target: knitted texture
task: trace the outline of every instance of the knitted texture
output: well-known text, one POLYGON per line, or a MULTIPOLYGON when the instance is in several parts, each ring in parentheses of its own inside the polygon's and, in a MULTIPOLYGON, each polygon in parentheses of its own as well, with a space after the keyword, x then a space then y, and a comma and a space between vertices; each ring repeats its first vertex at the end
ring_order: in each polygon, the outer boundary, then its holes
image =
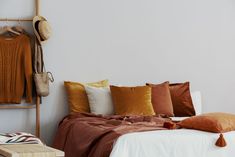
POLYGON ((18 104, 21 103, 21 100, 24 93, 24 88, 26 91, 26 102, 31 104, 32 100, 32 62, 31 53, 30 40, 27 36, 22 34, 18 36, 10 38, 0 36, 0 103, 3 104, 10 104, 14 103, 18 104))

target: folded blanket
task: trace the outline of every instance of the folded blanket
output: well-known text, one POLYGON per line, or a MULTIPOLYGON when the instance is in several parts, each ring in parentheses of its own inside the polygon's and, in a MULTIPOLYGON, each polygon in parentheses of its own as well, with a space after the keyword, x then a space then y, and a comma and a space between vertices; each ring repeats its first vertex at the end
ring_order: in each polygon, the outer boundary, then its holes
POLYGON ((41 140, 33 135, 28 133, 20 132, 16 132, 18 133, 0 133, 0 144, 42 144, 41 140))
POLYGON ((112 147, 117 138, 122 135, 127 133, 136 132, 158 130, 167 130, 164 126, 169 126, 169 130, 172 126, 169 118, 162 118, 158 116, 122 116, 118 115, 110 116, 105 116, 83 113, 76 114, 72 114, 65 117, 61 122, 54 140, 53 147, 64 151, 66 156, 67 157, 108 157, 112 151, 112 147), (169 122, 169 124, 166 123, 169 122))

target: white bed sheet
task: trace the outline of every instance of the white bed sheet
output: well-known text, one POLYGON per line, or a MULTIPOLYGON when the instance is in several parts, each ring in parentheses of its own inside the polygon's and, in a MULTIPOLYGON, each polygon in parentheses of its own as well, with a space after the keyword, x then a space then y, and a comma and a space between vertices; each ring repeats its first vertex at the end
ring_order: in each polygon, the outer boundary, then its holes
POLYGON ((179 130, 173 130, 153 131, 133 133, 126 134, 119 137, 113 147, 110 157, 234 157, 235 153, 235 131, 223 134, 227 143, 227 147, 218 147, 214 145, 219 136, 219 134, 187 129, 181 129, 179 130))
POLYGON ((170 118, 174 121, 181 121, 190 117, 172 117, 170 118))

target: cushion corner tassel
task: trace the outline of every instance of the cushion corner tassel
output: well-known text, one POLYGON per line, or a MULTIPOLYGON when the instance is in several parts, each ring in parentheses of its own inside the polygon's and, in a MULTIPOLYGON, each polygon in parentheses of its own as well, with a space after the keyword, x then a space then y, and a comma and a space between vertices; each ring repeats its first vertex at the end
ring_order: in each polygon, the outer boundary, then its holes
POLYGON ((169 129, 175 129, 176 128, 176 124, 173 122, 164 122, 163 127, 169 129))
POLYGON ((221 147, 225 147, 227 144, 222 133, 220 133, 220 135, 218 139, 215 144, 216 146, 221 147))

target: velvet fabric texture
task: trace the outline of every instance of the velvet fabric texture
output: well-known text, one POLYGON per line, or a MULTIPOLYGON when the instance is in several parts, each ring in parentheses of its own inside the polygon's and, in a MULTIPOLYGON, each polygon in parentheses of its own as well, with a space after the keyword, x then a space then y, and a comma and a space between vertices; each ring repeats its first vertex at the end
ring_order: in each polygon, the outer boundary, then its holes
POLYGON ((64 85, 66 89, 68 98, 68 102, 70 110, 70 112, 90 112, 90 110, 88 98, 85 90, 84 85, 86 85, 94 87, 108 87, 109 85, 108 80, 105 80, 101 81, 92 83, 88 83, 84 84, 76 82, 66 81, 65 80, 64 85))
POLYGON ((235 115, 233 114, 217 112, 218 113, 212 113, 202 114, 198 116, 194 116, 186 119, 180 122, 179 125, 184 128, 200 130, 205 131, 217 133, 222 133, 235 130, 235 115))
POLYGON ((110 86, 111 93, 115 111, 116 114, 121 115, 153 115, 155 114, 154 111, 151 101, 151 87, 146 86, 130 87, 124 87, 110 86))
POLYGON ((169 116, 174 116, 173 106, 171 98, 171 96, 169 88, 169 82, 165 82, 161 84, 153 84, 147 83, 146 85, 150 86, 152 90, 152 103, 154 110, 156 114, 163 114, 169 116))
POLYGON ((182 117, 193 116, 195 115, 195 111, 192 100, 190 92, 190 83, 188 82, 183 83, 171 84, 170 85, 170 92, 173 105, 174 115, 177 117, 182 117))

